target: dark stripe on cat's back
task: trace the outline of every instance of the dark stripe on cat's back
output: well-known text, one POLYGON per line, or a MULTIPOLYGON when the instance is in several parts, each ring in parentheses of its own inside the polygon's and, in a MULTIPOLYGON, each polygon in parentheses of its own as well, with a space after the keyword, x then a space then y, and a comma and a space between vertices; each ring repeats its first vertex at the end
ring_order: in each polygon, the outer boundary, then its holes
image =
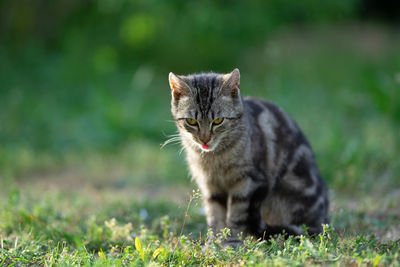
MULTIPOLYGON (((254 127, 257 132, 253 134, 252 139, 253 140, 258 142, 252 142, 252 157, 254 166, 258 172, 259 173, 266 173, 266 169, 268 168, 267 163, 267 148, 265 139, 259 125, 258 125, 254 127)), ((266 175, 264 175, 263 180, 265 180, 266 179, 266 175)), ((255 176, 259 178, 260 175, 255 176)))
POLYGON ((272 113, 277 120, 278 122, 278 126, 276 130, 278 131, 279 135, 280 136, 284 136, 287 142, 288 141, 294 141, 293 143, 297 146, 301 144, 304 144, 310 147, 308 140, 307 140, 295 121, 290 118, 287 114, 285 115, 284 111, 274 104, 270 102, 266 101, 261 101, 266 108, 272 113), (291 129, 291 128, 288 124, 287 120, 291 120, 291 122, 295 127, 296 130, 291 129), (293 140, 289 137, 293 136, 293 140))
MULTIPOLYGON (((261 102, 274 116, 278 123, 277 127, 274 129, 276 133, 276 138, 277 148, 279 148, 278 153, 285 151, 287 155, 286 162, 291 162, 295 153, 296 149, 302 145, 304 145, 311 149, 311 147, 308 141, 300 129, 295 121, 291 119, 287 114, 286 117, 284 111, 274 104, 270 102, 262 100, 261 102), (288 124, 288 120, 291 120, 291 123, 294 125, 295 129, 291 128, 288 124)), ((286 174, 287 168, 283 165, 280 171, 280 175, 282 176, 286 174)))
MULTIPOLYGON (((255 142, 252 142, 253 146, 252 151, 253 149, 253 162, 258 171, 265 174, 269 168, 267 158, 267 146, 265 134, 259 122, 258 117, 265 111, 265 107, 263 105, 263 101, 258 99, 248 98, 245 101, 247 105, 248 110, 253 118, 252 127, 253 128, 252 139, 255 142)), ((264 175, 264 176, 266 180, 266 175, 264 175)))
POLYGON ((292 170, 295 175, 299 177, 307 177, 307 176, 311 178, 310 175, 310 165, 307 160, 306 161, 305 155, 301 155, 298 159, 295 166, 294 166, 293 170, 292 170))
POLYGON ((282 110, 279 107, 272 103, 264 100, 260 100, 260 103, 272 113, 277 120, 280 126, 282 126, 286 128, 289 128, 289 126, 288 126, 282 110))
POLYGON ((252 98, 245 98, 244 101, 245 104, 252 117, 257 120, 258 116, 262 113, 263 109, 257 102, 259 102, 260 101, 252 98))
POLYGON ((277 122, 277 126, 275 127, 277 147, 282 148, 287 148, 291 143, 292 139, 293 131, 289 126, 282 111, 274 104, 266 101, 260 101, 264 107, 266 107, 272 115, 273 115, 277 122))

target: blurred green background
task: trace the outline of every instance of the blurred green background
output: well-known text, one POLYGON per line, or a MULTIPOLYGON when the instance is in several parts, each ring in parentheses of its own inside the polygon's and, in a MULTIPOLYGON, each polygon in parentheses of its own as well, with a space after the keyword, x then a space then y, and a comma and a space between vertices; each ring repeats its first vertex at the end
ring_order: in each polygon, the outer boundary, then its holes
POLYGON ((190 182, 183 156, 179 154, 180 146, 170 146, 160 150, 160 144, 176 131, 170 115, 170 94, 167 79, 169 71, 182 74, 204 71, 228 72, 237 66, 241 71, 241 89, 243 94, 265 98, 283 107, 299 124, 309 138, 314 149, 324 178, 335 189, 352 192, 356 189, 369 191, 400 186, 400 36, 398 7, 389 1, 355 0, 305 1, 275 0, 228 1, 94 0, 17 0, 2 0, 0 4, 0 178, 3 184, 23 183, 48 176, 50 180, 78 186, 85 180, 92 184, 117 188, 144 186, 154 189, 161 185, 181 184, 185 186, 190 182))

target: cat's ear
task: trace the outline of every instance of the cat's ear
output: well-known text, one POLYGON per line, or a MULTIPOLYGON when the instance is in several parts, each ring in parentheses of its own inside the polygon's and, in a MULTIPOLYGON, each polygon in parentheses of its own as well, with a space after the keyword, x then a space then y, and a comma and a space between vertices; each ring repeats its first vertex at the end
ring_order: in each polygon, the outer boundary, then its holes
POLYGON ((190 90, 188 85, 187 85, 185 81, 184 81, 178 76, 171 72, 169 74, 169 82, 171 90, 171 93, 174 98, 178 100, 181 96, 188 95, 190 90))
POLYGON ((233 97, 237 97, 239 95, 240 87, 240 74, 239 69, 235 68, 231 73, 226 74, 222 76, 223 84, 222 90, 225 95, 229 95, 233 97))

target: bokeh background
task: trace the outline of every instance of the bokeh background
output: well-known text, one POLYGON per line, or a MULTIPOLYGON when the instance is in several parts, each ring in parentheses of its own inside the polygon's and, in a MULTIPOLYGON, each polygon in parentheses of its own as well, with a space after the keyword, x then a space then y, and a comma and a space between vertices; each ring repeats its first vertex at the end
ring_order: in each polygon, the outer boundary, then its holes
MULTIPOLYGON (((280 105, 297 121, 308 137, 315 151, 324 178, 330 187, 335 211, 335 195, 346 194, 358 200, 371 195, 376 197, 391 196, 388 207, 400 199, 400 11, 395 1, 361 0, 301 1, 281 0, 259 1, 129 0, 17 0, 2 0, 0 4, 0 175, 2 195, 8 197, 11 192, 18 192, 38 198, 54 194, 71 194, 73 201, 88 198, 97 203, 109 198, 123 202, 128 199, 179 201, 184 198, 193 186, 179 145, 159 146, 176 130, 170 115, 170 91, 167 80, 169 71, 181 74, 205 71, 228 72, 237 67, 241 70, 241 93, 267 99, 280 105)), ((150 209, 139 209, 145 218, 150 209)), ((341 216, 338 212, 336 223, 340 226, 341 216)), ((124 211, 118 215, 124 219, 124 211)))

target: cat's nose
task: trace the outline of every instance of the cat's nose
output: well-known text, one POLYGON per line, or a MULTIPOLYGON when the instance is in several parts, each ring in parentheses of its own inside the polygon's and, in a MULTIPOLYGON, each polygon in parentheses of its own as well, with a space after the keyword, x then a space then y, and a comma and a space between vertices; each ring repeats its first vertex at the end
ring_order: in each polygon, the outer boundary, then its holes
POLYGON ((200 141, 204 143, 202 144, 206 144, 210 141, 211 137, 209 136, 199 136, 200 141))

